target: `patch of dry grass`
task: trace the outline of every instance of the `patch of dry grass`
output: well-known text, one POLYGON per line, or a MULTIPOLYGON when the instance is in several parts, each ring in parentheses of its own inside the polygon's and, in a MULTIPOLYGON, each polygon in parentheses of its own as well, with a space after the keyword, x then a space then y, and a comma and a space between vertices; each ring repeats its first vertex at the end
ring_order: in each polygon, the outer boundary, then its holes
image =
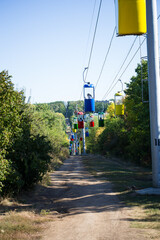
MULTIPOLYGON (((50 219, 49 216, 44 216, 33 213, 35 212, 23 211, 19 212, 13 211, 11 211, 3 215, 0 216, 0 239, 3 240, 24 240, 33 239, 31 240, 40 239, 41 237, 41 233, 44 229, 45 227, 45 223, 51 221, 51 217, 50 219)), ((8 200, 4 200, 5 202, 9 202, 8 200)))

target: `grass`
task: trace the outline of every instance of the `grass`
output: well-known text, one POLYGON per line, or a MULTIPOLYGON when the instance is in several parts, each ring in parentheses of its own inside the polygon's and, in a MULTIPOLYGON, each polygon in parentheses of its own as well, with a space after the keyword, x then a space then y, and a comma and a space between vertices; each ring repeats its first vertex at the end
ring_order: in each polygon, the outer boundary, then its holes
POLYGON ((47 211, 42 209, 40 213, 35 213, 32 207, 29 209, 27 204, 21 202, 16 200, 16 199, 5 198, 0 200, 0 240, 40 240, 47 225, 47 223, 53 220, 52 216, 47 211))
MULTIPOLYGON (((152 187, 152 178, 150 169, 141 168, 130 163, 127 163, 115 158, 110 159, 97 155, 90 155, 86 156, 83 156, 83 164, 87 167, 88 171, 92 174, 97 178, 109 180, 113 185, 113 189, 117 194, 121 202, 130 207, 135 208, 135 214, 131 222, 132 227, 149 229, 153 229, 160 230, 160 196, 144 195, 139 195, 135 193, 135 190, 152 187)), ((160 240, 160 234, 158 237, 160 240)))
POLYGON ((40 234, 44 228, 44 223, 49 221, 49 219, 45 217, 41 217, 41 216, 36 214, 33 212, 24 211, 20 212, 11 211, 0 217, 0 239, 3 240, 26 240, 31 239, 35 240, 36 239, 40 239, 40 234))
MULTIPOLYGON (((43 235, 43 231, 45 228, 45 223, 49 223, 48 222, 53 220, 53 218, 50 212, 44 209, 41 209, 40 213, 35 214, 35 212, 31 210, 26 211, 25 200, 24 202, 20 201, 21 202, 11 199, 8 198, 4 199, 0 199, 0 240, 40 240, 42 235, 43 235), (12 211, 8 210, 12 208, 12 211)), ((63 162, 60 158, 56 157, 52 161, 51 165, 51 169, 55 170, 60 167, 63 163, 63 162)), ((43 186, 49 186, 51 183, 51 179, 50 174, 48 171, 44 176, 42 182, 39 184, 43 186)))

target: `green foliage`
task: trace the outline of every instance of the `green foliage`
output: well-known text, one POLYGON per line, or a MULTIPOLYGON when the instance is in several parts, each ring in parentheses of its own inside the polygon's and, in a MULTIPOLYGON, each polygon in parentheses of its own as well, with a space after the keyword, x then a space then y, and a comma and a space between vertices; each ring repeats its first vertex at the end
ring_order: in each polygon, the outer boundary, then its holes
POLYGON ((6 155, 7 160, 8 159, 9 163, 9 167, 6 176, 2 181, 3 185, 2 191, 3 195, 9 193, 14 194, 20 191, 25 188, 25 189, 31 186, 41 180, 43 176, 48 169, 48 166, 50 162, 51 157, 49 155, 52 149, 48 140, 46 140, 44 136, 40 136, 37 134, 33 135, 32 132, 33 117, 33 113, 32 108, 25 104, 23 104, 23 108, 19 114, 21 120, 18 126, 19 131, 15 132, 10 143, 7 148, 6 155))
MULTIPOLYGON (((126 113, 127 129, 129 132, 129 144, 126 150, 128 154, 129 157, 138 163, 147 165, 151 163, 150 142, 150 130, 149 107, 149 103, 143 103, 142 100, 142 96, 141 73, 141 67, 139 64, 136 70, 137 75, 136 77, 132 77, 131 80, 130 84, 127 84, 127 88, 125 92, 127 96, 126 97, 125 101, 126 113)), ((147 79, 147 62, 143 61, 142 67, 143 77, 147 79)), ((145 98, 148 99, 148 91, 147 93, 148 87, 146 82, 143 88, 145 94, 146 92, 145 98)))
POLYGON ((0 193, 4 184, 3 183, 9 174, 10 168, 10 164, 9 159, 7 159, 8 150, 9 146, 13 144, 16 136, 18 134, 21 132, 20 126, 21 118, 21 114, 24 102, 23 94, 24 93, 15 91, 13 85, 11 81, 11 76, 9 76, 7 71, 2 71, 0 74, 0 193))
POLYGON ((107 117, 107 119, 105 121, 105 129, 99 137, 98 140, 99 152, 101 152, 106 155, 107 155, 110 153, 114 154, 115 155, 124 155, 125 151, 124 150, 128 142, 128 138, 127 133, 124 126, 125 126, 125 124, 124 119, 120 118, 113 118, 107 117))
POLYGON ((76 111, 83 111, 84 107, 84 102, 82 101, 69 101, 67 107, 66 115, 68 119, 69 118, 71 122, 72 115, 73 116, 75 112, 76 111))
POLYGON ((8 160, 4 158, 2 153, 0 153, 0 193, 1 191, 3 186, 4 186, 3 182, 5 181, 9 168, 9 164, 8 160))
POLYGON ((95 111, 96 113, 101 112, 105 112, 107 109, 109 103, 107 102, 109 101, 95 101, 95 111))
POLYGON ((46 136, 47 138, 51 143, 54 153, 59 153, 61 147, 65 147, 68 146, 67 137, 66 139, 65 131, 66 127, 65 118, 62 113, 56 113, 51 110, 45 110, 47 111, 41 110, 43 111, 35 111, 33 116, 32 129, 32 133, 34 134, 38 134, 42 136, 46 136))
POLYGON ((9 177, 5 182, 5 185, 4 192, 6 191, 15 193, 19 191, 23 188, 27 189, 27 188, 32 186, 35 183, 42 180, 43 175, 45 174, 48 169, 51 158, 49 154, 49 152, 50 154, 52 149, 50 145, 50 142, 46 140, 44 136, 38 136, 40 135, 34 136, 36 137, 31 136, 29 132, 25 131, 22 136, 18 139, 17 140, 13 146, 14 151, 10 152, 9 156, 12 161, 11 168, 12 170, 9 177))
POLYGON ((112 102, 108 105, 107 112, 110 117, 115 117, 115 106, 114 102, 112 102))
POLYGON ((63 114, 54 112, 50 109, 48 104, 39 104, 35 106, 31 105, 25 104, 24 99, 23 92, 14 91, 14 87, 11 81, 11 76, 8 76, 8 72, 4 71, 0 75, 0 191, 2 195, 9 194, 15 194, 19 192, 23 189, 27 189, 39 181, 41 181, 44 175, 49 169, 53 158, 66 157, 67 155, 68 142, 65 133, 65 119, 63 114))
POLYGON ((35 106, 35 110, 38 111, 45 111, 50 109, 50 108, 49 104, 45 103, 41 103, 33 105, 35 106))
POLYGON ((89 137, 86 138, 86 142, 87 152, 91 153, 95 153, 97 150, 97 139, 98 123, 98 118, 96 115, 94 118, 94 127, 89 127, 89 123, 85 125, 87 126, 86 127, 90 128, 89 129, 89 137))
POLYGON ((9 144, 11 144, 13 141, 15 133, 20 131, 19 126, 21 119, 20 113, 21 113, 23 105, 23 93, 21 92, 14 91, 13 85, 11 81, 11 76, 8 75, 8 72, 4 71, 0 73, 0 134, 0 149, 6 150, 9 144))
MULTIPOLYGON (((35 107, 36 111, 41 111, 52 110, 54 112, 58 113, 62 113, 65 117, 70 119, 70 122, 73 115, 74 115, 75 111, 84 111, 84 101, 80 100, 82 101, 69 101, 65 103, 66 102, 59 101, 48 103, 35 104, 35 107)), ((108 101, 95 101, 95 112, 100 112, 104 111, 105 112, 108 106, 108 101)))
MULTIPOLYGON (((73 113, 77 110, 78 111, 82 111, 83 113, 84 109, 84 101, 69 101, 67 107, 67 111, 66 113, 68 118, 71 120, 71 117, 75 114, 73 113)), ((96 113, 104 111, 105 112, 108 106, 108 101, 95 101, 95 112, 98 112, 96 113)))
POLYGON ((53 110, 55 112, 62 113, 65 117, 66 115, 66 107, 64 102, 60 101, 55 101, 57 102, 48 103, 49 106, 51 110, 53 110))

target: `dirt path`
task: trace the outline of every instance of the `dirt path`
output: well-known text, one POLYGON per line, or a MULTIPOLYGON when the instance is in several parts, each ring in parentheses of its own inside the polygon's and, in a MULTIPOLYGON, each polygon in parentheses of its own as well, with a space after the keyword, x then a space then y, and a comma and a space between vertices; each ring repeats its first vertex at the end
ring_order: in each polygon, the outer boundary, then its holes
POLYGON ((51 175, 52 181, 52 185, 50 189, 52 192, 52 196, 50 196, 50 203, 48 203, 57 213, 54 218, 54 221, 49 224, 48 227, 44 233, 43 240, 127 240, 141 240, 148 239, 144 231, 137 229, 130 228, 130 224, 131 210, 121 205, 115 193, 112 192, 112 187, 110 183, 102 180, 100 181, 91 176, 84 168, 80 156, 76 157, 72 157, 66 160, 60 170, 51 175))

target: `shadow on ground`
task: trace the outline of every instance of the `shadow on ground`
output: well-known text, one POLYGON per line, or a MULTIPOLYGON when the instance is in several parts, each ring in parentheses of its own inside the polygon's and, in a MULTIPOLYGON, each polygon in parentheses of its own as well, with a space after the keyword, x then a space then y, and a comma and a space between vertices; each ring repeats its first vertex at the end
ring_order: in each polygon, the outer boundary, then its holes
MULTIPOLYGON (((95 212, 99 213, 107 211, 116 211, 120 209, 125 207, 119 200, 116 194, 112 190, 112 185, 106 181, 98 180, 90 175, 84 168, 81 161, 81 157, 71 157, 65 161, 63 166, 56 172, 51 174, 51 185, 46 187, 47 186, 36 186, 34 190, 25 193, 24 192, 22 196, 18 197, 18 204, 16 203, 9 206, 6 204, 0 205, 0 215, 12 210, 19 211, 33 211, 36 213, 40 213, 45 212, 52 215, 56 214, 60 214, 64 217, 70 215, 82 214, 88 212, 95 212)), ((134 219, 131 220, 134 221, 134 219)))

